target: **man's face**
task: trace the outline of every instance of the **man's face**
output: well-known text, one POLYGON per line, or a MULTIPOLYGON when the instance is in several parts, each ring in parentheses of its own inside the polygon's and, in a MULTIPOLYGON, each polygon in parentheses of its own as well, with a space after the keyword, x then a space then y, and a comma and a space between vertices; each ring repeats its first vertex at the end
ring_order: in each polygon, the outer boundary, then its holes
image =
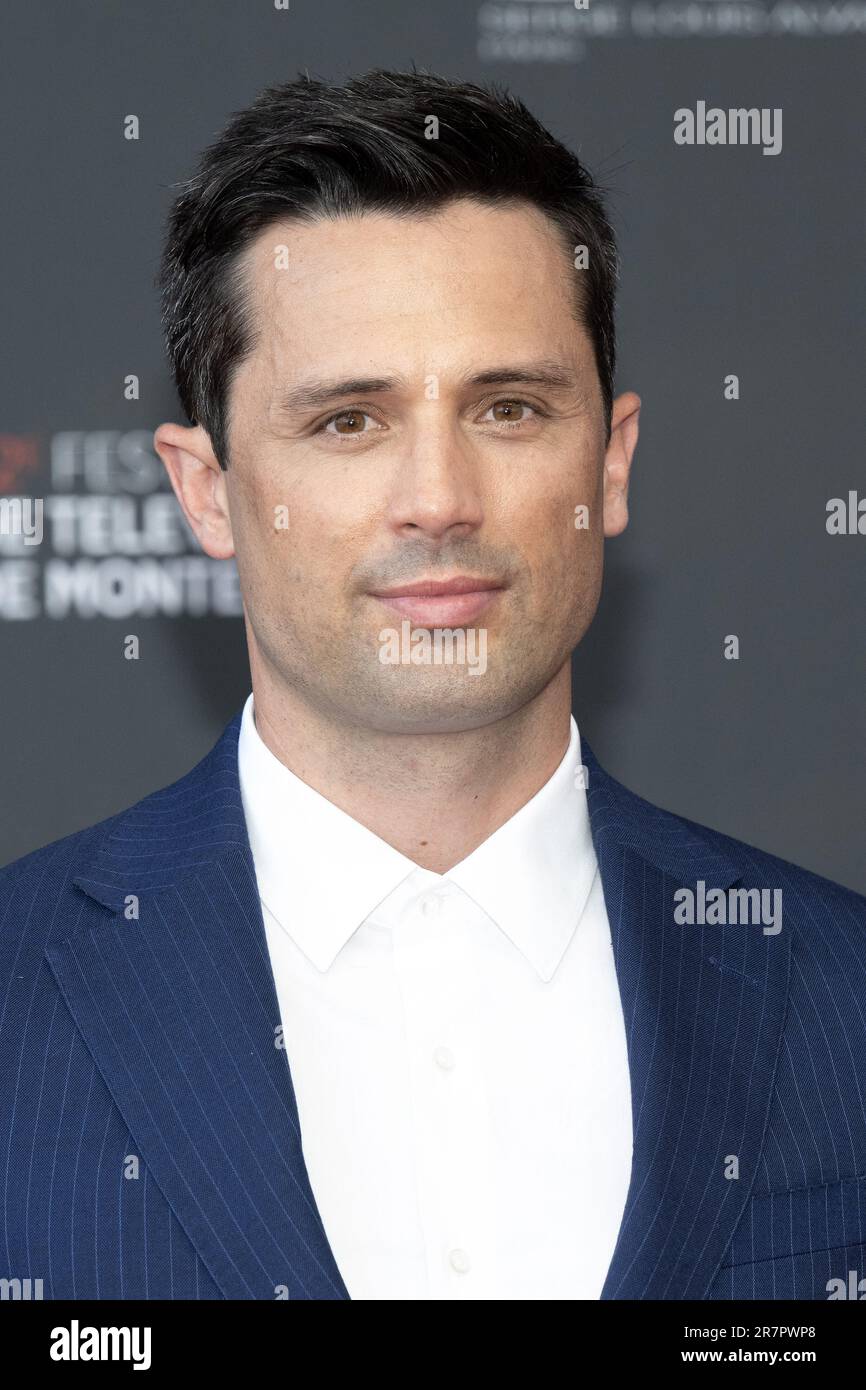
POLYGON ((568 660, 595 613, 601 585, 603 538, 625 525, 624 496, 606 480, 603 406, 591 342, 575 315, 575 270, 548 219, 527 205, 492 208, 461 200, 430 216, 372 215, 349 219, 271 224, 245 253, 258 344, 232 379, 226 498, 254 661, 267 666, 269 679, 294 690, 331 719, 390 732, 422 733, 474 728, 512 714, 540 692, 568 660), (473 659, 403 661, 420 629, 464 629, 473 659), (494 587, 465 594, 405 594, 407 588, 459 579, 494 587))

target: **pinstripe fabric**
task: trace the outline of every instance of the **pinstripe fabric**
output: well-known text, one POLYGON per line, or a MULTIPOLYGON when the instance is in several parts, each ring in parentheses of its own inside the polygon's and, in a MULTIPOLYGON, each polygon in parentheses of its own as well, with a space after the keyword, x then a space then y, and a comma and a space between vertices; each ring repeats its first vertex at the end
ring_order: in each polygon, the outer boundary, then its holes
MULTIPOLYGON (((349 1299, 314 1201, 303 1158, 297 1107, 279 1032, 280 1019, 236 774, 239 711, 210 754, 185 777, 109 820, 39 850, 0 873, 0 1278, 42 1280, 45 1298, 253 1298, 349 1299)), ((622 1226, 602 1298, 826 1298, 828 1280, 866 1272, 866 899, 814 875, 651 806, 604 773, 583 741, 592 830, 610 923, 627 1032, 634 1121, 634 1166, 622 1226), (715 888, 782 888, 783 930, 765 935, 760 925, 676 925, 673 893, 700 880, 715 888)))

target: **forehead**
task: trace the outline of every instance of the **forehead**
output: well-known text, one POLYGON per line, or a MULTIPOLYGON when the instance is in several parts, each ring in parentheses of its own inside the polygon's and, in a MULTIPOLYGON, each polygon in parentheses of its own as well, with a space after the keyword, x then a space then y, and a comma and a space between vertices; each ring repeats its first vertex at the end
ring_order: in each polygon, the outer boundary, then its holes
POLYGON ((326 362, 328 370, 356 372, 361 362, 398 371, 474 368, 482 357, 566 354, 577 360, 592 349, 576 318, 579 270, 573 268, 561 233, 540 211, 528 205, 487 206, 460 199, 429 215, 370 213, 349 218, 275 222, 259 233, 242 258, 258 340, 250 363, 284 377, 326 362))

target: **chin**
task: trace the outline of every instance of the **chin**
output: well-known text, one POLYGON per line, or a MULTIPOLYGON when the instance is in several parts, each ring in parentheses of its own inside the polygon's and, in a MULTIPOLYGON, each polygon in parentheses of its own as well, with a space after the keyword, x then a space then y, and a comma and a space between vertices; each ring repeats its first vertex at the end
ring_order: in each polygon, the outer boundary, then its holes
POLYGON ((511 712, 512 706, 501 707, 500 703, 489 698, 472 700, 464 692, 434 693, 408 701, 396 701, 385 696, 365 717, 365 724, 382 732, 398 734, 420 734, 453 733, 476 729, 495 722, 511 712))

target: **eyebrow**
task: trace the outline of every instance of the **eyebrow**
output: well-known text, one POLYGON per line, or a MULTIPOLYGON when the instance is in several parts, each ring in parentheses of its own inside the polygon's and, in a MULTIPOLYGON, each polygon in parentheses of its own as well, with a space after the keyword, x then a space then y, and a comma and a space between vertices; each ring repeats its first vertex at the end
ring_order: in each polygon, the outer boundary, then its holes
MULTIPOLYGON (((359 397, 391 392, 406 386, 406 379, 401 376, 315 380, 306 382, 279 392, 274 401, 274 410, 279 413, 292 414, 351 396, 359 397)), ((466 376, 460 384, 464 386, 485 386, 521 383, 560 388, 574 387, 575 381, 574 372, 564 364, 548 360, 529 363, 507 364, 466 376)))

